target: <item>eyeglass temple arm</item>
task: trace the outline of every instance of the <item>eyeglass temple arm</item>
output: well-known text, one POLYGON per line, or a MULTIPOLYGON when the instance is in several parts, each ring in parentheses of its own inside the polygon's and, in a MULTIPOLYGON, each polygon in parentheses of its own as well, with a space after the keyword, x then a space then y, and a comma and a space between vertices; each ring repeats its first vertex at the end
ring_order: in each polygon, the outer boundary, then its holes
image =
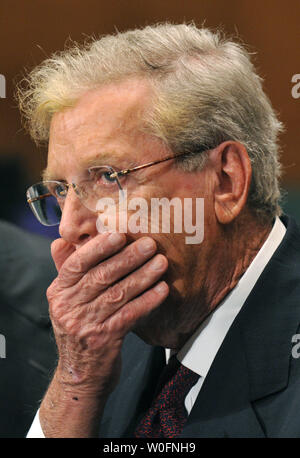
POLYGON ((183 153, 177 155, 165 158, 161 160, 153 161, 133 168, 127 169, 117 172, 112 173, 110 176, 111 178, 115 178, 118 176, 123 176, 134 171, 135 171, 154 165, 159 163, 164 162, 168 160, 174 159, 180 156, 182 156, 187 153, 183 153))
POLYGON ((27 199, 27 201, 29 204, 39 200, 42 200, 43 198, 52 196, 52 194, 51 193, 48 193, 41 195, 34 198, 27 199))

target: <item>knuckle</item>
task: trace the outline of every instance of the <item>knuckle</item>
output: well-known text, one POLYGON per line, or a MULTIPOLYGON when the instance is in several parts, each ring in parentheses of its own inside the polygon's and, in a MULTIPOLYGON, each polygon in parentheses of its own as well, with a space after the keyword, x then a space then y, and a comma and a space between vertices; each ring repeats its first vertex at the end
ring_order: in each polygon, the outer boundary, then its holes
POLYGON ((52 283, 47 289, 46 292, 46 296, 48 300, 49 303, 52 302, 53 299, 56 298, 59 293, 59 291, 58 282, 56 278, 52 283))
POLYGON ((132 264, 139 261, 140 259, 144 259, 144 258, 143 254, 139 250, 137 242, 136 242, 129 247, 131 248, 129 251, 127 255, 129 262, 132 264))
POLYGON ((136 265, 141 257, 141 255, 136 245, 136 242, 134 242, 125 249, 122 257, 122 261, 126 266, 130 267, 136 265))
POLYGON ((133 307, 127 307, 122 310, 122 321, 123 321, 128 324, 132 324, 136 322, 138 318, 138 314, 136 309, 133 307))
POLYGON ((80 329, 81 323, 76 316, 70 313, 66 313, 66 311, 59 307, 55 307, 52 311, 52 317, 51 315, 52 322, 55 326, 55 328, 59 330, 61 334, 72 338, 76 338, 78 333, 80 329))
POLYGON ((83 256, 79 253, 77 253, 77 256, 72 258, 72 262, 67 262, 62 268, 62 269, 64 273, 73 274, 79 274, 84 272, 84 264, 85 266, 84 256, 83 256))
MULTIPOLYGON (((100 340, 98 335, 94 334, 92 334, 85 337, 84 340, 86 343, 86 344, 90 350, 98 350, 99 346, 100 346, 99 343, 100 340)), ((101 340, 101 347, 103 343, 101 340)))
POLYGON ((54 298, 54 294, 53 285, 51 285, 47 288, 46 292, 46 296, 49 303, 52 302, 53 296, 54 298))
POLYGON ((113 337, 115 333, 115 327, 111 325, 110 320, 109 320, 102 323, 98 323, 96 326, 95 331, 95 335, 100 336, 101 336, 101 341, 103 345, 103 346, 110 345, 112 341, 113 337))
POLYGON ((127 327, 126 325, 127 325, 126 321, 124 319, 123 310, 121 314, 121 315, 118 316, 118 319, 114 318, 115 319, 111 319, 104 323, 104 328, 109 336, 118 336, 125 335, 127 327))
POLYGON ((111 276, 111 273, 107 265, 95 268, 92 272, 91 280, 93 284, 94 283, 98 284, 99 286, 104 288, 105 287, 109 284, 111 276))
POLYGON ((115 284, 114 286, 110 287, 107 291, 106 298, 108 302, 115 305, 119 304, 123 302, 125 298, 125 292, 123 288, 122 288, 120 284, 115 284))
POLYGON ((57 247, 59 246, 60 240, 61 239, 56 239, 52 241, 50 247, 51 255, 54 256, 55 256, 57 247))
POLYGON ((64 323, 64 328, 66 332, 69 336, 76 336, 78 332, 78 325, 77 320, 71 318, 67 318, 64 323))
POLYGON ((50 303, 49 306, 49 314, 52 321, 52 322, 57 323, 61 320, 65 313, 65 310, 62 303, 58 301, 54 302, 56 303, 50 303))
MULTIPOLYGON (((95 283, 99 284, 94 278, 88 277, 87 278, 83 278, 76 286, 76 288, 77 302, 81 304, 84 303, 89 302, 89 300, 93 297, 95 288, 95 283)), ((101 285, 99 285, 99 290, 101 290, 101 285)))

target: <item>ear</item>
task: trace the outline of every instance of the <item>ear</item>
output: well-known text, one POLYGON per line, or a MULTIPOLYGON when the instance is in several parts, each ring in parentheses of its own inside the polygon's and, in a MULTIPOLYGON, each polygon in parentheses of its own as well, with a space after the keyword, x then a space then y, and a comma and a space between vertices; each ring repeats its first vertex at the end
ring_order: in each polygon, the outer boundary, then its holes
POLYGON ((222 224, 229 224, 238 216, 246 204, 250 186, 252 173, 251 163, 246 148, 241 143, 233 141, 226 141, 210 152, 210 160, 215 176, 215 185, 213 190, 214 194, 214 207, 217 220, 222 224))

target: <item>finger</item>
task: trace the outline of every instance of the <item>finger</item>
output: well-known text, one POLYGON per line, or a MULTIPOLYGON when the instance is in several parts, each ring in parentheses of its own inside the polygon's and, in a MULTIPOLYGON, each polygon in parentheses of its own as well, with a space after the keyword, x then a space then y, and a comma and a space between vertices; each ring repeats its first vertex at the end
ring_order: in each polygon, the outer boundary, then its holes
POLYGON ((112 328, 120 337, 124 337, 127 333, 133 329, 139 319, 144 318, 152 311, 160 306, 166 299, 169 293, 169 288, 166 282, 162 281, 138 297, 129 302, 106 320, 106 324, 112 331, 112 328))
POLYGON ((55 264, 57 271, 59 272, 61 267, 66 260, 75 250, 74 246, 63 239, 61 238, 57 238, 59 239, 54 240, 51 245, 51 254, 55 264))
POLYGON ((167 270, 168 264, 167 258, 160 253, 153 258, 133 273, 104 291, 94 302, 88 304, 90 308, 92 307, 99 321, 105 321, 109 316, 114 314, 119 309, 130 301, 144 292, 157 282, 162 275, 167 270))
POLYGON ((90 269, 100 262, 111 256, 121 249, 126 244, 126 234, 105 232, 106 233, 99 234, 86 243, 72 254, 64 263, 60 271, 60 275, 59 279, 60 283, 63 287, 70 287, 77 283, 86 273, 90 269))
POLYGON ((89 271, 76 285, 78 301, 82 303, 89 302, 98 297, 100 292, 106 289, 111 285, 118 281, 132 272, 142 265, 154 255, 157 249, 155 241, 149 237, 143 237, 127 246, 120 252, 108 259, 104 261, 89 271))

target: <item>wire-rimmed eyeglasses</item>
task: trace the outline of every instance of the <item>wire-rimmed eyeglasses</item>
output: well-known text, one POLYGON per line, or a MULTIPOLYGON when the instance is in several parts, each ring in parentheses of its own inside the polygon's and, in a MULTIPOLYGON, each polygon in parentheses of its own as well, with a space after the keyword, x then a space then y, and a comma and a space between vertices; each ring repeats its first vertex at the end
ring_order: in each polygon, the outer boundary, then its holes
POLYGON ((114 199, 119 191, 124 191, 125 186, 122 182, 122 178, 133 172, 182 156, 190 153, 182 153, 133 167, 117 171, 112 167, 107 165, 101 166, 94 166, 87 169, 87 176, 78 183, 68 183, 61 181, 45 181, 32 185, 26 192, 27 201, 35 216, 42 225, 49 226, 58 225, 60 222, 65 199, 67 195, 69 188, 72 188, 85 207, 92 211, 97 212, 97 206, 99 199, 108 198, 114 199))

